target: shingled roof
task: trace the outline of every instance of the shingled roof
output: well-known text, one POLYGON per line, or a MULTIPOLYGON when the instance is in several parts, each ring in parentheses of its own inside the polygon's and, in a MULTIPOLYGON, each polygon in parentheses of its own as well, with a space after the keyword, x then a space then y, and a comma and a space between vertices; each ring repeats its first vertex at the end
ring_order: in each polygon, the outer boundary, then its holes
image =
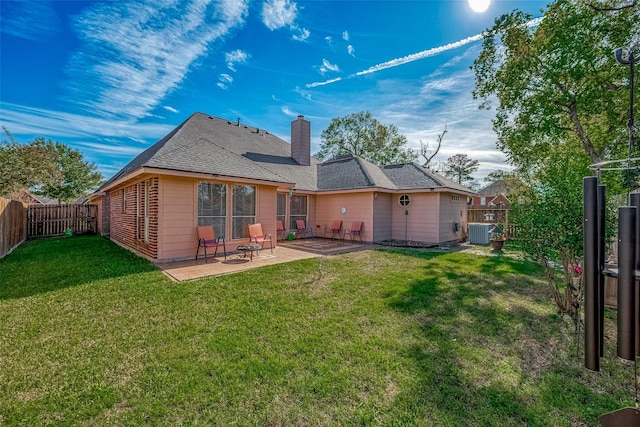
POLYGON ((425 168, 415 163, 409 163, 405 164, 393 165, 386 166, 382 168, 385 174, 395 183, 398 190, 424 189, 424 188, 431 189, 446 188, 466 193, 471 195, 475 193, 465 186, 461 185, 450 179, 432 172, 425 168))
POLYGON ((141 153, 110 179, 103 187, 104 189, 117 180, 143 167, 259 180, 281 184, 292 185, 298 190, 321 191, 375 188, 392 190, 430 188, 448 188, 455 191, 473 194, 469 189, 443 177, 436 175, 414 163, 382 167, 373 164, 359 157, 350 155, 342 156, 320 163, 315 158, 311 157, 309 166, 300 165, 291 156, 291 144, 264 130, 200 113, 195 113, 170 133, 141 153))
POLYGON ((317 166, 318 181, 318 190, 340 190, 370 188, 378 188, 395 189, 396 187, 393 182, 389 180, 379 167, 361 158, 350 155, 344 155, 324 162, 317 166))

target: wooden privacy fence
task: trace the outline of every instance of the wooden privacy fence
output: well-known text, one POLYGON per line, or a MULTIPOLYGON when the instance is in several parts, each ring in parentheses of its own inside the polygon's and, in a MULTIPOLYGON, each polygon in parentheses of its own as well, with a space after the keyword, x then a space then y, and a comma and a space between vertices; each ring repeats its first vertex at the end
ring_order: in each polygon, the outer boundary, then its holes
POLYGON ((29 238, 59 236, 65 234, 65 230, 71 229, 74 234, 96 233, 97 229, 97 215, 98 209, 97 205, 79 205, 71 204, 69 205, 35 205, 27 207, 27 229, 29 238))
POLYGON ((468 223, 494 223, 508 224, 509 220, 509 208, 504 206, 473 205, 467 207, 467 219, 468 223))
POLYGON ((14 200, 10 200, 0 197, 0 258, 5 256, 26 239, 27 235, 26 230, 26 214, 25 209, 22 203, 14 200))

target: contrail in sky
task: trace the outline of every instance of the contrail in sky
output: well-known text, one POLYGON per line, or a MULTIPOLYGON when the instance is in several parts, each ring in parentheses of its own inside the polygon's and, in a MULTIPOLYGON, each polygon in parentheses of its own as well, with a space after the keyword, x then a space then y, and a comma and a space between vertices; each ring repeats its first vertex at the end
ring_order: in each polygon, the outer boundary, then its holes
MULTIPOLYGON (((306 84, 306 88, 312 88, 326 85, 355 77, 373 73, 386 69, 391 68, 413 62, 422 59, 433 56, 446 51, 451 50, 482 39, 484 33, 480 33, 458 41, 412 54, 399 58, 390 60, 373 66, 365 70, 352 74, 345 78, 335 78, 321 82, 317 82, 306 84)), ((525 25, 528 27, 533 27, 539 25, 542 21, 544 17, 539 17, 527 22, 525 25)))

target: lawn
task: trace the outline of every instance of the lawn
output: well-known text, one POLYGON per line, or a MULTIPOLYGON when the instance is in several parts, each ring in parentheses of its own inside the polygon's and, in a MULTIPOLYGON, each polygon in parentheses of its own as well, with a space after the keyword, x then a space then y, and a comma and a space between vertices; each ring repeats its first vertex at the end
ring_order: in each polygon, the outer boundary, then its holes
POLYGON ((600 414, 633 404, 633 367, 615 358, 615 314, 607 313, 606 353, 600 374, 583 369, 583 356, 576 356, 576 340, 572 322, 556 314, 536 267, 513 258, 415 250, 374 250, 275 265, 231 275, 174 284, 150 264, 103 238, 93 236, 29 241, 0 261, 0 425, 284 425, 564 426, 595 425, 600 414))

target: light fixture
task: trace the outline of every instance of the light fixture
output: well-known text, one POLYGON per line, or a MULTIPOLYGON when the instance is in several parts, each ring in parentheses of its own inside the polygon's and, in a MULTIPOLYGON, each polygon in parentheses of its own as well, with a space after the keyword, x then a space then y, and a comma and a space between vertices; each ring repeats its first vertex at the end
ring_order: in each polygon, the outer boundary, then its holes
MULTIPOLYGON (((640 55, 635 57, 634 52, 640 42, 636 41, 636 42, 627 47, 622 47, 615 50, 614 55, 617 62, 624 65, 629 65, 630 74, 629 77, 629 100, 628 133, 629 140, 628 145, 628 161, 629 163, 633 152, 634 138, 633 134, 634 130, 634 64, 640 60, 640 55)), ((633 186, 633 180, 630 169, 627 172, 627 181, 629 186, 633 186)))

